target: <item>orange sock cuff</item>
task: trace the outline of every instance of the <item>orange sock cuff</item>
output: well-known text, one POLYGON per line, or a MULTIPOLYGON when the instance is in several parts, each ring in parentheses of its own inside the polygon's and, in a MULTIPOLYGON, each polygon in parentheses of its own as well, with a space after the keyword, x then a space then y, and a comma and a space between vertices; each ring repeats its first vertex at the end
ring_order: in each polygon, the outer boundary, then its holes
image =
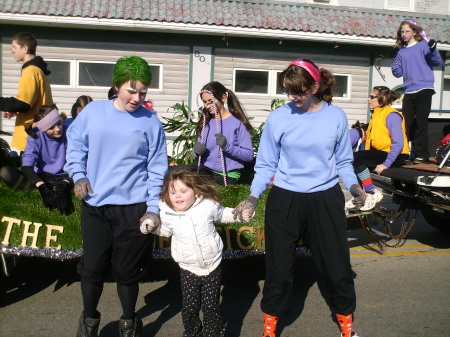
POLYGON ((272 316, 265 313, 263 313, 264 317, 264 330, 263 337, 275 337, 276 327, 276 325, 278 321, 278 317, 276 316, 272 316))
POLYGON ((341 331, 341 337, 351 337, 353 329, 353 314, 345 315, 336 314, 337 321, 341 331))

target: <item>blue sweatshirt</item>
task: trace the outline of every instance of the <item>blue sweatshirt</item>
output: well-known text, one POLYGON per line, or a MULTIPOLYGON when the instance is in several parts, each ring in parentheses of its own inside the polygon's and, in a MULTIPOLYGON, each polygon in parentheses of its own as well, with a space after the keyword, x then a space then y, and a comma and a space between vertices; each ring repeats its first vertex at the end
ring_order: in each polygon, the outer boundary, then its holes
POLYGON ((255 175, 251 188, 251 195, 260 196, 265 190, 274 175, 274 185, 293 192, 309 193, 326 190, 337 184, 340 177, 347 189, 358 182, 352 167, 353 155, 351 146, 347 119, 343 110, 333 105, 328 105, 325 101, 320 109, 312 112, 307 112, 297 109, 294 104, 291 102, 271 112, 268 117, 263 131, 255 165, 255 175))
MULTIPOLYGON (((227 138, 227 145, 223 150, 226 172, 244 167, 244 162, 249 162, 253 160, 254 154, 250 133, 246 128, 244 124, 232 115, 222 120, 219 120, 219 130, 227 138)), ((217 128, 216 121, 213 117, 205 127, 204 142, 207 150, 203 156, 202 154, 202 161, 203 165, 215 171, 222 172, 222 166, 220 154, 220 148, 216 143, 215 133, 217 134, 217 128)), ((201 137, 198 137, 198 141, 201 141, 201 137)))
POLYGON ((442 59, 437 49, 431 52, 427 40, 422 40, 409 47, 400 48, 398 54, 393 60, 391 67, 393 75, 398 78, 403 76, 403 80, 405 89, 405 93, 414 92, 424 89, 434 89, 434 77, 433 68, 442 64, 442 59))
POLYGON ((63 125, 63 132, 61 137, 57 138, 51 138, 44 132, 39 131, 37 127, 33 128, 38 138, 34 138, 28 135, 26 147, 22 157, 22 166, 29 166, 34 167, 35 172, 39 174, 43 172, 58 175, 65 174, 64 168, 67 144, 67 127, 63 125))
POLYGON ((84 200, 92 206, 100 206, 108 204, 117 205, 126 205, 147 202, 147 211, 158 213, 159 209, 158 204, 164 176, 168 167, 168 162, 165 137, 161 123, 155 114, 141 106, 133 113, 116 109, 112 101, 95 101, 86 106, 73 122, 68 130, 68 142, 66 170, 75 182, 82 178, 88 178, 91 184, 93 193, 84 200))

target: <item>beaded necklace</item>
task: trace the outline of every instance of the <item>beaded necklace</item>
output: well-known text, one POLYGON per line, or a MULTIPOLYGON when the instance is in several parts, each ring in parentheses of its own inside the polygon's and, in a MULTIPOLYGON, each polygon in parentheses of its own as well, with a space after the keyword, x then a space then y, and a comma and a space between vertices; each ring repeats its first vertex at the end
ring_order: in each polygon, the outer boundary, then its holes
MULTIPOLYGON (((215 99, 215 98, 212 92, 208 90, 201 90, 196 99, 197 106, 199 107, 198 109, 203 115, 203 123, 201 133, 201 138, 200 142, 204 144, 204 135, 206 123, 206 115, 203 111, 203 109, 200 109, 199 101, 199 97, 200 97, 202 93, 207 93, 211 96, 214 101, 215 99)), ((223 150, 224 149, 220 148, 220 153, 224 182, 224 186, 227 186, 227 182, 225 168, 224 158, 223 154, 223 150)), ((216 124, 217 132, 219 133, 220 131, 219 120, 219 115, 217 109, 216 103, 214 102, 214 112, 216 124)), ((201 156, 198 156, 198 162, 197 173, 199 172, 201 164, 201 156)))

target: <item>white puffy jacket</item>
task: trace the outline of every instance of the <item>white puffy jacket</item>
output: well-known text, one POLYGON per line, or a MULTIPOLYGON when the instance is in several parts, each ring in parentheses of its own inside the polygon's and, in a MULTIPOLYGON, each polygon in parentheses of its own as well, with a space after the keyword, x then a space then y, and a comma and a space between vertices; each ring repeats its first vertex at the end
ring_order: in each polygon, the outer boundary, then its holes
POLYGON ((188 209, 184 211, 176 211, 168 207, 166 203, 160 201, 159 205, 160 209, 161 226, 154 230, 154 234, 164 237, 168 237, 172 236, 171 245, 171 255, 180 267, 200 276, 207 275, 217 268, 221 261, 222 257, 223 243, 215 227, 214 223, 235 223, 240 221, 233 219, 232 208, 224 207, 211 199, 197 198, 193 205, 188 209))

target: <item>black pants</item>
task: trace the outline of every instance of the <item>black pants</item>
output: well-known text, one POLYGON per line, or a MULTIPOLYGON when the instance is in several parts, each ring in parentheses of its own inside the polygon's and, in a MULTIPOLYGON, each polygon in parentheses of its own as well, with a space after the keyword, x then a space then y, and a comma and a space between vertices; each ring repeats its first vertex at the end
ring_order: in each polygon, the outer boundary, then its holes
POLYGON ((412 94, 405 94, 403 100, 402 109, 402 113, 405 119, 406 133, 408 140, 413 142, 414 146, 413 148, 416 157, 421 157, 427 159, 429 158, 429 153, 428 148, 429 144, 428 139, 428 118, 431 110, 432 96, 434 94, 434 90, 430 89, 426 89, 412 94))
POLYGON ((293 269, 295 258, 295 250, 302 237, 311 250, 313 260, 321 278, 327 294, 331 312, 346 315, 354 312, 356 305, 356 298, 350 260, 350 256, 347 238, 347 225, 344 207, 345 199, 339 184, 337 185, 325 191, 312 193, 301 193, 285 190, 275 186, 271 190, 267 199, 265 219, 266 261, 266 275, 261 306, 262 311, 267 314, 279 317, 288 305, 291 295, 293 284, 293 269))
POLYGON ((220 337, 224 336, 225 329, 221 314, 220 305, 220 297, 221 275, 222 269, 220 265, 212 272, 208 275, 204 276, 199 276, 184 269, 180 269, 183 308, 182 311, 182 317, 184 328, 183 337, 220 337), (203 311, 203 326, 199 317, 200 309, 203 311))
MULTIPOLYGON (((367 168, 372 169, 376 167, 377 165, 381 164, 385 161, 388 154, 387 152, 379 150, 365 150, 359 151, 353 153, 354 157, 353 166, 355 173, 360 173, 367 168)), ((408 155, 404 154, 400 154, 391 166, 392 167, 400 167, 404 165, 408 155)))
POLYGON ((82 278, 89 282, 96 283, 104 282, 111 264, 114 278, 117 283, 126 285, 138 282, 144 270, 151 258, 153 235, 145 235, 140 232, 140 219, 145 213, 147 207, 146 203, 127 205, 109 205, 94 207, 83 201, 82 205, 81 224, 84 254, 78 266, 78 271, 82 278))

